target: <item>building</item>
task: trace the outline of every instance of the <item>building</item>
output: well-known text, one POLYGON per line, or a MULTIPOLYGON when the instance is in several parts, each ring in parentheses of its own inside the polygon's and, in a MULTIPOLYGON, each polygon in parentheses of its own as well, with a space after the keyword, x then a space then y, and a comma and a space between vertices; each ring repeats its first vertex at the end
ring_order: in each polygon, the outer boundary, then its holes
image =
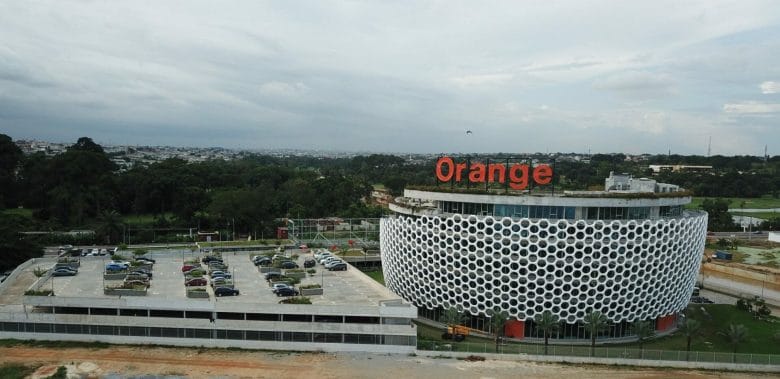
POLYGON ((709 165, 679 165, 649 165, 649 168, 653 171, 654 175, 664 171, 680 172, 678 171, 687 171, 704 172, 712 170, 713 167, 709 165))
MULTIPOLYGON (((581 321, 590 311, 601 311, 613 323, 603 338, 632 336, 631 322, 653 321, 659 331, 673 330, 677 316, 688 304, 701 262, 706 235, 707 217, 706 212, 685 210, 683 206, 691 201, 690 194, 675 186, 641 180, 639 185, 629 177, 610 175, 603 191, 530 192, 525 188, 478 191, 449 185, 419 189, 409 188, 389 206, 394 214, 381 220, 380 242, 385 282, 389 289, 419 307, 420 316, 437 319, 444 309, 455 307, 469 315, 469 327, 487 330, 487 311, 498 308, 511 316, 505 330, 506 335, 517 338, 542 337, 533 322, 534 317, 547 310, 558 316, 562 326, 554 338, 565 339, 588 338, 581 321)), ((501 183, 501 169, 486 165, 488 171, 495 170, 493 178, 465 173, 459 177, 501 183)), ((442 183, 453 179, 446 168, 459 167, 445 162, 437 172, 442 183)), ((525 183, 519 173, 530 174, 530 167, 513 167, 507 171, 515 173, 515 183, 525 183)), ((536 175, 538 167, 533 169, 537 184, 545 184, 544 175, 536 175)))
MULTIPOLYGON (((417 329, 411 321, 418 315, 416 309, 352 266, 346 271, 328 271, 318 264, 316 275, 305 275, 300 284, 320 284, 324 292, 308 296, 313 304, 278 304, 280 298, 273 294, 261 271, 251 263, 248 252, 229 252, 222 255, 230 268, 239 296, 215 297, 212 289, 207 285, 197 298, 192 298, 186 289, 181 269, 183 261, 197 256, 188 250, 154 252, 153 278, 149 290, 132 290, 118 296, 107 289, 123 282, 103 273, 104 257, 82 257, 78 263, 78 272, 75 276, 35 278, 34 269, 53 267, 57 258, 40 258, 28 261, 13 271, 7 280, 0 283, 0 338, 194 346, 310 351, 354 351, 384 353, 410 353, 415 350, 417 329)), ((305 256, 297 258, 301 264, 305 256)))

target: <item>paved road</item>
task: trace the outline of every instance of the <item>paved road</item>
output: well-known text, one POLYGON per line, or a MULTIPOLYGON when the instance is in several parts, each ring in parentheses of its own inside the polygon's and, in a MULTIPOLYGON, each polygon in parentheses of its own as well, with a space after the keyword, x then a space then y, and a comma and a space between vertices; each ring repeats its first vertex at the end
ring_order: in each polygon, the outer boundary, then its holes
POLYGON ((761 284, 755 285, 733 280, 718 276, 712 275, 709 271, 706 275, 699 274, 699 281, 704 289, 712 289, 720 292, 738 297, 746 297, 761 296, 768 302, 766 303, 775 307, 780 307, 780 292, 763 286, 761 284))
POLYGON ((774 212, 780 212, 780 208, 767 208, 763 209, 749 208, 742 209, 740 208, 736 208, 734 209, 728 209, 728 212, 734 212, 753 213, 774 212))

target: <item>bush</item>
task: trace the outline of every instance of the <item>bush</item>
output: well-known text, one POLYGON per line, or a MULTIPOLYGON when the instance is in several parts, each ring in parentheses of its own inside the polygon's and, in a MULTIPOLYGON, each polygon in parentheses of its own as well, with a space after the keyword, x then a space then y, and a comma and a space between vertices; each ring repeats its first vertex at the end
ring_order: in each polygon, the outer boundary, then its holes
POLYGON ((43 290, 28 290, 24 292, 25 297, 26 296, 48 296, 52 295, 52 290, 50 289, 47 289, 43 290))
POLYGON ((314 274, 316 273, 316 269, 310 268, 311 269, 307 269, 306 272, 313 275, 314 274))
POLYGON ((302 297, 292 297, 279 301, 279 304, 312 304, 310 298, 308 297, 304 297, 300 296, 302 297))
POLYGON ((34 275, 39 278, 45 275, 45 274, 50 270, 39 267, 35 269, 34 268, 33 273, 34 275))

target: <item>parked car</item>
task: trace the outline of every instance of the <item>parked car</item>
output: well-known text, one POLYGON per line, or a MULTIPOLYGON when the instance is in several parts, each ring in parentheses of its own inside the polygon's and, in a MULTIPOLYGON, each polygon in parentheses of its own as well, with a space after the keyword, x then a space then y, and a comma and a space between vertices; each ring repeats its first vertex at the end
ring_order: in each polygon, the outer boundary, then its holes
POLYGON ((227 287, 218 287, 214 289, 214 292, 215 296, 219 297, 224 296, 235 296, 239 295, 239 290, 227 287))
POLYGON ((313 259, 309 258, 304 261, 304 268, 311 268, 315 266, 316 265, 316 261, 313 259))
POLYGON ((224 274, 225 274, 225 272, 217 270, 216 271, 212 271, 210 274, 211 277, 220 276, 224 274))
POLYGON ((221 257, 215 256, 205 256, 201 261, 206 264, 207 264, 213 261, 217 261, 221 262, 223 261, 221 257))
POLYGON ((278 279, 283 276, 282 275, 281 272, 269 272, 264 275, 266 280, 278 279))
POLYGON ((272 292, 275 293, 280 289, 283 288, 292 288, 289 284, 285 283, 274 283, 272 287, 272 292))
POLYGON ((142 256, 138 256, 140 257, 135 257, 135 260, 138 261, 149 263, 153 263, 152 264, 156 263, 156 260, 142 256))
POLYGON ((130 271, 130 274, 139 273, 137 274, 142 274, 146 275, 151 279, 153 276, 152 272, 148 270, 140 268, 130 271))
POLYGON ((63 267, 59 267, 61 268, 57 268, 52 272, 52 276, 72 276, 77 275, 78 271, 63 267))
POLYGON ((206 286, 208 281, 204 278, 195 278, 189 280, 185 282, 185 286, 206 286))
POLYGON ((298 295, 298 291, 291 287, 282 287, 276 291, 276 295, 280 297, 283 296, 296 296, 298 295))
POLYGON ((226 279, 232 279, 232 274, 228 273, 221 273, 216 275, 212 274, 211 277, 213 279, 221 278, 226 279))
POLYGON ((181 271, 184 272, 190 271, 194 269, 198 269, 202 268, 198 265, 187 264, 182 266, 181 271))
POLYGON ((319 262, 323 265, 327 265, 329 262, 336 261, 341 261, 340 258, 336 257, 328 257, 319 262))
POLYGON ((323 263, 326 259, 332 258, 335 258, 335 256, 329 253, 326 255, 324 254, 320 256, 321 257, 317 260, 319 263, 323 263))
POLYGON ((294 269, 300 267, 295 262, 289 261, 285 261, 280 264, 280 267, 284 269, 294 269))
POLYGON ((259 259, 254 261, 255 266, 267 266, 271 265, 272 261, 270 258, 264 257, 263 259, 259 259))
POLYGON ((130 273, 126 275, 125 280, 134 280, 147 281, 149 280, 149 276, 145 274, 141 273, 130 273))
POLYGON ((347 264, 342 262, 338 263, 337 263, 327 268, 330 271, 346 271, 347 269, 347 264))
POLYGON ((214 287, 221 285, 232 284, 232 280, 221 277, 215 277, 217 278, 213 278, 211 282, 211 286, 214 287))
POLYGON ((337 259, 335 260, 331 260, 325 263, 324 266, 327 269, 331 267, 336 264, 343 263, 345 263, 341 260, 337 259))
POLYGON ((126 266, 114 263, 110 263, 105 266, 105 271, 108 272, 117 272, 126 270, 127 268, 126 266))

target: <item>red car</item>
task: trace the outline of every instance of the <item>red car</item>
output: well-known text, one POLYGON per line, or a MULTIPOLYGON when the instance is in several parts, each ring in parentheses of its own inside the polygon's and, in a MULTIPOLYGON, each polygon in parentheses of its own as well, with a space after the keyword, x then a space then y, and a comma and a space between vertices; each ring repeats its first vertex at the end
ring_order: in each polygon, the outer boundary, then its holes
POLYGON ((191 271, 189 270, 200 268, 200 266, 198 265, 183 265, 181 269, 182 272, 191 271))
POLYGON ((206 286, 208 281, 204 278, 195 278, 189 280, 185 282, 185 286, 206 286))

